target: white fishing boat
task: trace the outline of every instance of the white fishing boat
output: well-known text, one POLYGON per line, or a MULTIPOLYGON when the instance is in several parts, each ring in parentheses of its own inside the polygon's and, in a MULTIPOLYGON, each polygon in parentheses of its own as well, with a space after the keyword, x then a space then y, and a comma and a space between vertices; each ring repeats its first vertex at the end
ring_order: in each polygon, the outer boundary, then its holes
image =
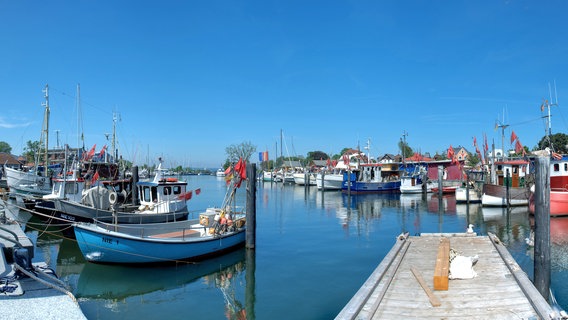
POLYGON ((132 181, 131 179, 112 179, 96 182, 95 185, 85 190, 86 181, 82 178, 77 176, 56 179, 53 193, 43 197, 42 201, 36 203, 35 210, 39 212, 41 216, 55 218, 59 221, 74 222, 91 222, 96 219, 107 221, 114 219, 119 223, 151 223, 186 220, 188 215, 187 202, 192 196, 192 191, 187 191, 187 181, 181 181, 176 178, 163 176, 167 169, 162 168, 161 158, 153 181, 139 181, 136 186, 136 190, 128 190, 132 181), (129 194, 137 193, 137 197, 133 200, 129 194))
POLYGON ((41 147, 45 153, 43 156, 44 160, 43 165, 40 165, 40 155, 36 154, 34 167, 27 171, 19 170, 4 166, 4 170, 8 187, 13 195, 42 196, 50 193, 52 188, 51 181, 51 173, 55 175, 59 173, 60 166, 49 167, 49 158, 47 154, 48 146, 49 122, 50 113, 49 100, 49 95, 48 84, 43 91, 45 96, 44 111, 44 118, 40 141, 41 147))

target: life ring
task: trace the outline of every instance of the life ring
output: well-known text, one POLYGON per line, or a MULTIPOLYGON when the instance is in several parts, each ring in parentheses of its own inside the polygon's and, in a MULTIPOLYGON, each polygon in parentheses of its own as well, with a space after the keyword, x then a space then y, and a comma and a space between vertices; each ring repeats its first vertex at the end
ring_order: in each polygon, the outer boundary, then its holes
POLYGON ((176 182, 179 180, 176 178, 166 178, 166 182, 176 182))
POLYGON ((205 216, 201 216, 200 219, 200 224, 204 226, 208 226, 209 224, 209 217, 205 216))

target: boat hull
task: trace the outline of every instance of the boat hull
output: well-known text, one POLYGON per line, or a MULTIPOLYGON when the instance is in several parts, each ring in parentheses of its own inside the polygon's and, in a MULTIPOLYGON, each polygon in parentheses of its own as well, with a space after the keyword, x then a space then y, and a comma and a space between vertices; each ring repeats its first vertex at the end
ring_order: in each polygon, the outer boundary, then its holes
MULTIPOLYGON (((113 212, 109 210, 98 209, 71 201, 59 199, 37 202, 35 208, 40 213, 49 217, 53 217, 60 221, 69 222, 93 222, 94 219, 110 222, 113 218, 113 212)), ((156 223, 186 220, 189 214, 186 206, 183 210, 176 211, 168 213, 140 213, 133 210, 129 212, 119 211, 115 214, 117 223, 131 224, 148 223, 156 223)))
POLYGON ((342 191, 346 193, 350 192, 356 194, 377 193, 400 192, 400 188, 401 184, 400 180, 396 181, 380 182, 370 182, 352 181, 349 187, 347 180, 342 187, 342 191))
POLYGON ((476 190, 472 188, 459 187, 455 189, 456 204, 457 203, 464 203, 468 202, 473 203, 479 203, 481 202, 481 198, 476 190), (468 192, 469 194, 469 200, 468 199, 468 192))
POLYGON ((344 179, 343 174, 326 174, 324 175, 318 174, 316 178, 316 183, 318 190, 340 190, 342 189, 343 181, 344 179))
POLYGON ((529 200, 530 192, 528 188, 522 187, 508 187, 499 185, 491 184, 485 184, 483 187, 483 194, 481 200, 483 206, 499 206, 503 207, 508 205, 513 206, 520 206, 529 204, 529 200), (510 203, 507 203, 507 197, 508 197, 510 203), (507 191, 510 194, 507 196, 507 191))
MULTIPOLYGON (((564 191, 559 191, 551 190, 550 195, 550 199, 549 206, 551 216, 568 216, 568 190, 564 191)), ((535 214, 535 208, 534 197, 532 194, 529 201, 529 209, 531 214, 535 214)))
POLYGON ((163 263, 184 260, 196 260, 220 254, 243 245, 245 241, 245 228, 229 234, 218 236, 190 237, 175 239, 168 238, 164 239, 148 237, 137 237, 122 233, 107 230, 94 224, 74 224, 74 230, 78 245, 86 260, 98 263, 123 264, 163 263))

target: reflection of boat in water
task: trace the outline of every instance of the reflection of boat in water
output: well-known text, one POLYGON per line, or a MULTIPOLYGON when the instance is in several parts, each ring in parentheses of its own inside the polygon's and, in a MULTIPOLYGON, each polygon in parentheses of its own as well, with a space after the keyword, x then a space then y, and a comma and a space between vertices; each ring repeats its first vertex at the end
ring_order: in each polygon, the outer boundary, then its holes
POLYGON ((500 220, 508 214, 526 213, 529 209, 525 206, 517 206, 509 207, 509 210, 505 207, 492 207, 482 206, 481 210, 483 215, 484 221, 495 220, 500 220))
POLYGON ((246 249, 243 248, 218 257, 201 261, 197 263, 173 266, 131 267, 120 265, 106 265, 90 263, 86 263, 79 277, 75 294, 77 298, 122 299, 132 296, 141 295, 159 290, 164 290, 179 287, 208 275, 225 272, 232 268, 240 272, 244 271, 246 249))
POLYGON ((440 198, 437 194, 433 193, 431 198, 428 201, 428 212, 437 213, 456 213, 456 200, 455 195, 443 195, 440 198))
POLYGON ((552 244, 563 245, 568 244, 568 218, 564 217, 551 217, 550 222, 550 239, 552 244))

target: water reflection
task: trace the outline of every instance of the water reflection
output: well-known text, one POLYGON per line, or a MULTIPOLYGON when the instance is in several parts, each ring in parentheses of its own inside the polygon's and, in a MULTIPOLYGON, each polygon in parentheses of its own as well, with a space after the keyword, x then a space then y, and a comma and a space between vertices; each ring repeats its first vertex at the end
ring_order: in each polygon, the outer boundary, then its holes
POLYGON ((228 280, 233 277, 234 272, 239 273, 244 271, 245 249, 240 249, 217 258, 209 259, 193 264, 182 264, 175 266, 147 266, 137 267, 118 265, 106 265, 91 263, 86 263, 79 276, 75 292, 76 298, 114 299, 119 300, 134 296, 143 295, 154 291, 171 289, 183 286, 200 278, 204 277, 208 283, 213 283, 219 288, 228 286, 228 280))
MULTIPOLYGON (((245 248, 201 265, 179 265, 175 267, 129 267, 99 265, 85 262, 75 242, 67 239, 59 241, 51 236, 52 231, 36 227, 32 218, 27 232, 38 244, 37 256, 47 256, 62 279, 73 288, 85 313, 90 319, 155 318, 175 318, 181 315, 204 319, 219 318, 240 319, 286 319, 292 317, 304 319, 328 319, 334 317, 391 248, 397 235, 405 231, 415 234, 431 232, 464 232, 469 223, 474 224, 474 229, 480 236, 492 232, 502 240, 524 271, 530 275, 532 271, 532 252, 524 241, 532 228, 527 207, 516 207, 511 210, 500 208, 485 208, 478 204, 456 204, 453 196, 438 197, 431 194, 377 194, 348 196, 336 191, 321 192, 314 187, 264 183, 257 185, 257 249, 255 253, 259 268, 249 261, 245 248), (257 295, 248 288, 256 288, 257 295), (347 265, 344 261, 356 261, 347 265)), ((565 282, 568 265, 568 219, 551 219, 551 239, 553 263, 552 285, 556 287, 557 299, 566 305, 568 294, 557 291, 565 282)), ((192 177, 194 185, 203 189, 200 197, 193 197, 191 207, 203 207, 216 203, 225 193, 224 181, 214 178, 192 177), (219 188, 219 193, 215 195, 211 188, 219 188), (211 201, 203 196, 209 194, 211 201)))

